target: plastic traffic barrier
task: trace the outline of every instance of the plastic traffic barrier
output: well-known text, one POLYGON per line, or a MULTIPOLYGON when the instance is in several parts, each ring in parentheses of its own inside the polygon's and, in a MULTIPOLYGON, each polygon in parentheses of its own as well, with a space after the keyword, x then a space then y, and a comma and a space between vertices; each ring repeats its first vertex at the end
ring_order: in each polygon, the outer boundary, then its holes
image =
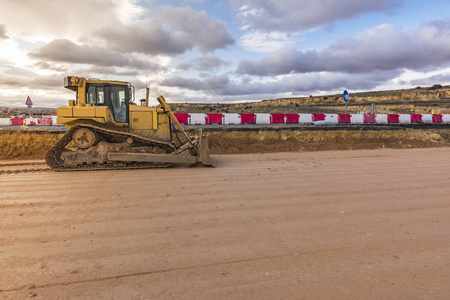
POLYGON ((223 124, 231 125, 240 124, 241 124, 241 120, 239 114, 237 113, 223 113, 223 124))
POLYGON ((266 113, 256 113, 256 123, 259 124, 270 124, 270 114, 266 113))
POLYGON ((310 123, 314 122, 312 120, 312 115, 310 114, 299 114, 300 120, 299 118, 299 123, 310 123))
POLYGON ((397 114, 388 114, 387 117, 387 122, 390 123, 399 123, 399 115, 397 114))
POLYGON ((355 114, 353 115, 352 115, 351 119, 351 123, 354 124, 362 124, 364 123, 364 119, 363 114, 355 114))
POLYGON ((276 113, 272 114, 270 114, 270 123, 273 124, 284 124, 285 122, 285 118, 284 114, 276 113))
POLYGON ((364 122, 366 124, 370 123, 371 124, 377 123, 376 122, 376 115, 374 114, 363 114, 364 122))
POLYGON ((285 118, 286 118, 285 120, 286 124, 299 124, 299 114, 288 113, 290 114, 285 114, 285 118))
POLYGON ((434 115, 430 114, 422 114, 422 122, 425 123, 433 123, 433 118, 432 116, 434 115))
POLYGON ((180 124, 187 125, 189 124, 189 114, 187 113, 174 113, 175 116, 180 124))
POLYGON ((337 124, 339 123, 338 116, 337 114, 325 114, 325 118, 326 124, 337 124))
POLYGON ((206 113, 206 117, 205 121, 207 125, 209 125, 218 124, 218 125, 222 124, 223 120, 223 116, 222 114, 214 113, 208 113, 207 115, 206 113))
POLYGON ((192 125, 201 125, 205 124, 205 121, 206 117, 204 113, 190 113, 189 116, 189 124, 192 125))
POLYGON ((420 114, 411 114, 410 117, 410 122, 413 123, 422 123, 422 115, 420 114))
POLYGON ((399 122, 397 123, 401 123, 406 124, 411 123, 411 115, 409 114, 399 114, 398 116, 399 122))
POLYGON ((443 123, 443 115, 441 114, 433 114, 432 117, 432 122, 435 123, 443 123))
POLYGON ((39 118, 38 120, 38 124, 41 125, 45 125, 49 126, 52 125, 52 118, 39 118))
POLYGON ((240 115, 241 123, 242 124, 256 124, 256 115, 252 113, 242 113, 238 115, 240 115))
POLYGON ((11 118, 11 125, 15 126, 19 126, 17 125, 22 126, 24 123, 24 118, 11 118))
POLYGON ((351 114, 338 114, 338 123, 343 124, 341 123, 345 123, 350 124, 351 122, 351 114))
POLYGON ((9 118, 0 118, 0 125, 7 126, 11 125, 11 119, 9 118))
POLYGON ((312 122, 323 121, 325 121, 325 114, 312 114, 312 122))

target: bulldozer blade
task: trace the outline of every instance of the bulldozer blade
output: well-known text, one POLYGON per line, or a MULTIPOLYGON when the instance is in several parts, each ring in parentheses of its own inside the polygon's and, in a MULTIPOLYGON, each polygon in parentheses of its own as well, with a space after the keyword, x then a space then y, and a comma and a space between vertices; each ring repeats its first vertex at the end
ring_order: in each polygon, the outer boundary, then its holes
POLYGON ((210 158, 210 154, 209 149, 207 143, 206 135, 204 135, 200 133, 200 138, 198 143, 197 156, 197 162, 199 162, 206 166, 208 166, 215 167, 210 158))

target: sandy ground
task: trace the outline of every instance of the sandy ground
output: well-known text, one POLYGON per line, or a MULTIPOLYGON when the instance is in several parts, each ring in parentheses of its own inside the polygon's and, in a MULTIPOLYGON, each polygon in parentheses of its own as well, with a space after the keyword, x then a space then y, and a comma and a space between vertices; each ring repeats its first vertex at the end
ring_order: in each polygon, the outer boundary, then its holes
MULTIPOLYGON (((30 172, 28 166, 21 166, 26 171, 0 174, 0 299, 140 299, 155 298, 178 299, 327 299, 450 299, 450 148, 439 149, 371 150, 212 156, 218 168, 194 167, 177 167, 168 169, 57 173, 50 171, 30 172)), ((0 169, 17 167, 4 164, 0 169)))

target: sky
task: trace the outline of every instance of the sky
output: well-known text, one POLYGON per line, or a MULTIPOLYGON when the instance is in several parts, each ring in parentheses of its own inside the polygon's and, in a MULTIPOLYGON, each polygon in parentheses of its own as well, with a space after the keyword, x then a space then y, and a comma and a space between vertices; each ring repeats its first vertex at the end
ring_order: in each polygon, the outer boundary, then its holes
POLYGON ((24 106, 28 95, 38 107, 56 107, 67 104, 67 100, 76 98, 73 92, 63 87, 63 77, 74 76, 131 82, 136 91, 136 100, 144 98, 146 85, 150 88, 150 105, 156 105, 156 97, 163 94, 168 102, 213 103, 231 103, 288 97, 339 94, 346 90, 350 93, 366 91, 410 88, 438 84, 450 84, 450 0, 183 0, 0 0, 0 106, 24 106))

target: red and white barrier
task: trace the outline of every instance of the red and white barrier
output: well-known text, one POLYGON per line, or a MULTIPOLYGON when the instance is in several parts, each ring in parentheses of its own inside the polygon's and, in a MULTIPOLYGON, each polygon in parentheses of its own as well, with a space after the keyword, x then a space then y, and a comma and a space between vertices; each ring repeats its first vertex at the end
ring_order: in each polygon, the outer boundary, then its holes
POLYGON ((299 124, 300 118, 299 119, 299 114, 288 113, 290 114, 285 114, 285 120, 286 124, 299 124))
POLYGON ((270 114, 264 113, 256 113, 256 124, 270 124, 270 114))
POLYGON ((11 121, 11 125, 14 126, 22 126, 24 123, 24 118, 11 118, 10 121, 11 121))
MULTIPOLYGON (((434 117, 432 117, 436 115, 428 114, 423 114, 422 117, 422 122, 425 123, 434 123, 433 120, 434 117)), ((438 123, 440 122, 435 122, 438 123)), ((438 116, 437 114, 436 116, 438 116)))
POLYGON ((312 114, 312 122, 325 121, 325 114, 312 114))
POLYGON ((420 114, 411 114, 410 117, 410 122, 413 123, 422 123, 423 121, 422 115, 420 114))
POLYGON ((325 120, 324 120, 326 124, 338 124, 339 122, 338 115, 336 114, 325 114, 325 120))
POLYGON ((204 125, 205 123, 206 117, 204 113, 190 113, 189 116, 189 124, 192 125, 204 125))
POLYGON ((0 125, 3 126, 10 126, 11 124, 11 119, 9 118, 0 118, 0 125))
POLYGON ((218 113, 208 113, 206 114, 205 123, 208 125, 212 125, 216 124, 217 125, 221 125, 223 121, 223 115, 218 113))
POLYGON ((378 116, 374 114, 363 114, 364 124, 373 124, 377 123, 376 117, 378 116))
POLYGON ((52 118, 39 118, 38 120, 38 124, 41 125, 45 125, 49 126, 52 125, 52 118))
POLYGON ((230 125, 240 124, 240 117, 238 113, 224 113, 223 116, 223 124, 230 125))
MULTIPOLYGON (((301 114, 289 113, 287 114, 277 113, 180 113, 174 113, 175 116, 182 125, 205 125, 224 124, 229 125, 252 124, 314 124, 318 125, 349 124, 418 124, 422 123, 431 124, 450 124, 450 114, 346 114, 301 114)), ((57 116, 41 118, 0 118, 0 126, 7 126, 11 125, 15 126, 30 125, 45 125, 49 126, 57 124, 57 116)))
POLYGON ((341 124, 345 123, 346 124, 351 124, 351 120, 352 116, 351 114, 338 114, 338 123, 341 124))
POLYGON ((357 115, 352 115, 351 122, 351 124, 364 124, 364 116, 366 115, 362 114, 355 114, 357 115))
POLYGON ((442 123, 449 124, 450 122, 450 114, 445 114, 447 115, 442 115, 442 123))
POLYGON ((285 115, 280 113, 273 113, 271 114, 270 115, 270 124, 284 124, 285 122, 285 115))
POLYGON ((175 116, 180 124, 187 125, 189 124, 189 114, 187 113, 174 113, 175 116))
POLYGON ((387 124, 388 122, 387 114, 376 114, 375 117, 376 123, 379 124, 387 124))
POLYGON ((399 114, 398 117, 398 123, 405 124, 411 123, 411 115, 407 114, 399 114))
POLYGON ((238 115, 240 115, 241 123, 242 124, 256 124, 256 115, 252 113, 242 113, 238 115))
POLYGON ((300 117, 299 123, 304 124, 313 123, 312 116, 311 114, 299 114, 299 118, 300 117))

